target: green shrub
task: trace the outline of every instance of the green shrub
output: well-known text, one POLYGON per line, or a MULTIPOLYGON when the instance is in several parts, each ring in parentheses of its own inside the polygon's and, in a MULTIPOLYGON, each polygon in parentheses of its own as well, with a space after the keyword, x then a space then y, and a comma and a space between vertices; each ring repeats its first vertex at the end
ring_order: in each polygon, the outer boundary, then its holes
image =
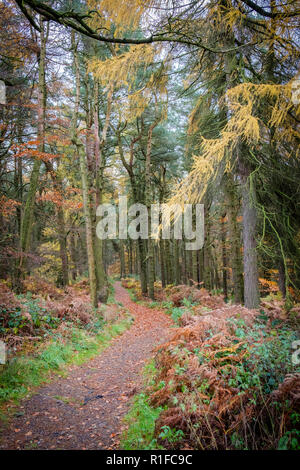
POLYGON ((180 319, 182 316, 184 312, 184 309, 180 307, 173 307, 171 310, 171 316, 174 323, 178 324, 180 319))
POLYGON ((40 304, 38 300, 32 298, 32 295, 29 291, 26 296, 20 295, 18 297, 22 302, 23 308, 31 317, 25 316, 20 307, 10 309, 4 308, 0 308, 0 334, 4 334, 11 333, 17 335, 23 330, 30 330, 33 328, 38 330, 55 329, 61 321, 52 315, 44 308, 40 304))
POLYGON ((173 448, 175 448, 175 445, 181 441, 184 437, 184 433, 180 428, 179 430, 173 429, 166 425, 165 425, 161 427, 162 432, 158 435, 160 439, 168 441, 169 445, 173 448))
POLYGON ((270 394, 283 381, 286 374, 300 370, 300 368, 292 364, 291 357, 291 348, 292 342, 298 338, 297 333, 285 326, 272 330, 266 322, 264 315, 260 315, 257 321, 252 328, 247 328, 245 324, 242 320, 231 320, 232 325, 235 325, 234 335, 246 342, 243 347, 247 349, 247 353, 244 360, 237 367, 237 375, 229 380, 229 385, 237 387, 242 391, 251 388, 255 388, 265 394, 270 394))

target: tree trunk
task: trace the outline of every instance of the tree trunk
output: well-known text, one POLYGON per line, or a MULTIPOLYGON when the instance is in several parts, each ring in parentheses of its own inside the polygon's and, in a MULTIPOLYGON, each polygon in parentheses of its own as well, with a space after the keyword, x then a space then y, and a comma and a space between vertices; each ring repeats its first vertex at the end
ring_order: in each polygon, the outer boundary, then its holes
POLYGON ((74 57, 74 62, 76 77, 76 97, 73 115, 72 130, 71 128, 72 135, 71 139, 76 149, 77 156, 79 157, 82 188, 83 202, 84 214, 86 230, 86 240, 88 259, 89 280, 90 286, 90 294, 92 306, 98 308, 97 283, 94 252, 92 227, 93 228, 90 204, 89 191, 88 172, 85 154, 84 150, 84 146, 77 134, 77 124, 80 94, 80 77, 79 64, 77 52, 77 45, 75 39, 75 33, 72 31, 72 45, 74 57))
POLYGON ((139 273, 139 267, 138 250, 137 241, 134 241, 134 269, 135 275, 138 275, 139 273))
POLYGON ((278 271, 279 275, 278 280, 278 286, 283 298, 285 299, 286 297, 286 283, 285 268, 283 260, 280 260, 278 267, 278 271))
MULTIPOLYGON (((98 81, 95 77, 94 90, 94 127, 95 149, 96 171, 96 207, 102 203, 103 184, 104 161, 102 147, 106 140, 107 130, 109 122, 112 96, 112 88, 108 95, 108 101, 106 117, 106 121, 102 133, 102 138, 100 143, 99 130, 99 86, 98 81)), ((95 234, 94 244, 96 268, 97 286, 99 292, 101 292, 101 301, 106 303, 108 294, 107 283, 107 278, 104 269, 102 252, 103 254, 103 241, 95 234)), ((96 227, 101 217, 96 216, 96 227)))
POLYGON ((244 290, 245 306, 250 309, 254 308, 258 308, 260 301, 258 285, 258 270, 256 246, 256 229, 257 217, 255 205, 255 190, 250 179, 250 170, 244 162, 240 162, 240 166, 242 190, 243 225, 244 266, 244 290))
POLYGON ((69 241, 70 259, 71 263, 70 264, 71 277, 73 281, 75 281, 77 276, 78 271, 77 266, 77 257, 75 239, 75 234, 71 232, 71 233, 69 237, 69 241))
POLYGON ((166 285, 166 272, 165 259, 164 244, 164 240, 160 239, 159 243, 160 257, 161 273, 161 277, 162 287, 164 288, 166 285))
POLYGON ((181 242, 182 260, 182 282, 185 284, 187 284, 187 267, 186 254, 185 245, 185 241, 183 240, 182 244, 181 242))
MULTIPOLYGON (((61 274, 59 284, 66 287, 69 283, 69 275, 68 271, 69 269, 68 265, 67 242, 67 237, 65 229, 64 211, 62 205, 58 203, 56 211, 59 244, 60 246, 61 270, 61 274)), ((62 182, 56 171, 55 171, 51 162, 45 162, 46 167, 49 172, 53 182, 54 187, 58 193, 62 194, 63 192, 62 182)))
POLYGON ((125 259, 124 248, 124 244, 122 240, 119 241, 119 246, 120 264, 120 278, 126 277, 126 272, 125 259))
POLYGON ((210 236, 210 226, 209 213, 208 211, 205 215, 205 219, 206 223, 205 224, 206 232, 203 249, 203 277, 204 285, 207 290, 211 290, 212 285, 211 282, 211 263, 210 256, 211 258, 210 236))
MULTIPOLYGON (((25 274, 27 263, 27 254, 30 244, 33 222, 33 217, 35 197, 38 186, 40 169, 42 160, 36 157, 33 167, 30 179, 30 183, 21 224, 20 237, 20 257, 18 261, 17 276, 17 289, 21 291, 21 281, 25 274)), ((45 125, 46 103, 46 92, 45 69, 46 47, 48 32, 48 28, 46 33, 44 23, 40 17, 40 47, 38 55, 39 72, 38 91, 38 106, 37 139, 39 143, 38 148, 40 152, 45 152, 45 125)))
POLYGON ((228 173, 225 176, 226 179, 225 184, 225 189, 227 204, 227 210, 228 224, 230 243, 230 252, 232 272, 232 276, 234 300, 235 304, 241 304, 243 301, 243 267, 241 249, 241 238, 240 227, 237 218, 238 218, 240 203, 239 205, 239 200, 232 175, 228 173))
POLYGON ((180 283, 180 273, 179 246, 179 241, 174 239, 174 279, 175 285, 179 285, 180 283))
POLYGON ((192 250, 192 257, 192 279, 197 286, 198 288, 198 265, 197 252, 196 250, 192 250))
POLYGON ((226 241, 226 235, 225 218, 226 214, 224 214, 221 219, 221 230, 222 250, 222 263, 223 265, 222 270, 223 286, 223 290, 224 300, 226 301, 228 300, 228 296, 227 275, 227 262, 226 241))
POLYGON ((169 285, 173 283, 173 270, 171 256, 170 244, 170 240, 164 240, 165 254, 165 258, 166 274, 167 284, 169 285))
MULTIPOLYGON (((146 183, 146 203, 150 220, 151 216, 151 187, 151 158, 152 136, 154 127, 159 123, 156 120, 150 127, 148 133, 147 145, 146 158, 145 175, 146 183)), ((148 280, 149 294, 150 298, 154 300, 155 297, 154 292, 155 270, 154 259, 154 243, 150 233, 148 241, 148 253, 147 257, 148 261, 148 280)), ((150 221, 150 228, 151 226, 151 219, 150 221)))
POLYGON ((140 277, 141 288, 143 295, 147 295, 148 291, 147 272, 147 261, 146 259, 147 255, 146 242, 147 241, 140 238, 137 240, 138 246, 138 254, 140 273, 139 271, 140 277))
POLYGON ((64 286, 68 286, 69 284, 68 262, 67 245, 67 239, 65 229, 65 224, 64 215, 62 207, 58 207, 57 211, 58 231, 59 235, 60 253, 61 262, 62 276, 62 285, 64 286))
POLYGON ((132 241, 130 238, 128 241, 128 270, 131 275, 133 274, 133 250, 132 241))

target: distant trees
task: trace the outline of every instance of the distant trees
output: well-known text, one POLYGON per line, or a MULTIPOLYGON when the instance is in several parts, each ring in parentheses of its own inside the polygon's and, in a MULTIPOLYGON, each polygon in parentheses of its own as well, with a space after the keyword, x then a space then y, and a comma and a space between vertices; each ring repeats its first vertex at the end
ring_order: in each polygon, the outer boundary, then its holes
POLYGON ((87 2, 61 2, 59 8, 53 3, 36 1, 6 2, 0 22, 1 50, 1 78, 8 86, 8 105, 1 105, 0 171, 2 214, 1 245, 4 260, 1 265, 1 276, 9 275, 16 290, 21 291, 24 276, 31 273, 50 276, 59 285, 66 286, 88 270, 92 306, 107 299, 107 269, 119 257, 120 275, 135 274, 140 276, 142 293, 155 298, 155 281, 161 280, 163 285, 185 283, 224 293, 225 297, 252 308, 257 307, 260 299, 259 280, 277 282, 288 305, 300 286, 299 255, 299 105, 292 98, 299 57, 297 46, 297 24, 299 13, 296 3, 270 2, 269 7, 246 0, 194 1, 185 6, 180 2, 167 3, 130 0, 87 2), (103 202, 116 202, 125 193, 133 203, 143 203, 149 208, 152 203, 205 203, 205 243, 202 249, 190 251, 184 249, 185 240, 164 239, 160 232, 158 239, 99 240, 94 229, 99 221, 95 208, 103 202), (150 12, 155 12, 155 23, 151 21, 150 12))
POLYGON ((27 252, 29 251, 33 221, 34 203, 39 181, 39 174, 43 155, 45 152, 45 127, 47 99, 47 95, 45 75, 46 63, 46 45, 49 32, 49 23, 46 28, 42 18, 39 18, 40 32, 40 43, 37 49, 38 77, 37 106, 37 148, 38 154, 34 160, 32 171, 30 178, 29 187, 21 221, 20 234, 20 257, 17 262, 18 264, 17 268, 18 272, 17 276, 18 280, 17 285, 17 290, 20 290, 20 279, 25 276, 26 272, 27 258, 27 252))

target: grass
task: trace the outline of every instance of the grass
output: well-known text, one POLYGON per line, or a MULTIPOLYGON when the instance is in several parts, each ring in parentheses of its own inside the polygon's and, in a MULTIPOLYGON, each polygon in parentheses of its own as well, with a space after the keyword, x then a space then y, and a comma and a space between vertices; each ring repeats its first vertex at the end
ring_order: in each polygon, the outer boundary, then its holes
MULTIPOLYGON (((125 416, 124 421, 128 426, 121 439, 120 445, 120 449, 129 450, 148 450, 163 449, 163 447, 158 445, 157 441, 154 436, 155 427, 155 423, 160 414, 163 409, 162 407, 154 408, 149 405, 148 399, 149 398, 145 391, 134 397, 133 403, 129 413, 125 416)), ((154 365, 154 359, 144 367, 143 373, 145 380, 145 388, 153 384, 153 379, 157 372, 157 370, 154 365)))
POLYGON ((104 325, 103 330, 95 335, 91 335, 87 331, 73 326, 70 336, 67 340, 57 336, 53 336, 50 340, 48 344, 41 347, 40 351, 31 356, 17 356, 4 366, 0 378, 0 405, 2 409, 1 418, 5 417, 5 411, 3 416, 4 405, 11 401, 13 405, 17 405, 20 399, 30 395, 33 388, 50 379, 53 372, 63 375, 67 374, 67 366, 72 364, 79 365, 90 359, 105 349, 113 338, 121 334, 130 327, 132 320, 131 316, 112 324, 104 325))

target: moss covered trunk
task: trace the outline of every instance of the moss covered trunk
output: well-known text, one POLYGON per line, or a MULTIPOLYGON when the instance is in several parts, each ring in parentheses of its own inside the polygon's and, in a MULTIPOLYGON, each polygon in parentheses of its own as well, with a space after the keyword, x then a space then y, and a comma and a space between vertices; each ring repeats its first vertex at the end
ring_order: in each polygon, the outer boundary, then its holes
POLYGON ((72 45, 76 78, 76 92, 75 107, 74 107, 71 133, 71 140, 75 147, 77 159, 79 156, 82 191, 84 215, 86 232, 86 241, 88 260, 90 291, 91 303, 93 307, 97 308, 98 304, 96 271, 93 237, 93 228, 90 203, 89 192, 88 170, 84 148, 84 146, 77 134, 77 123, 79 107, 80 93, 80 73, 78 56, 77 51, 77 46, 74 32, 72 32, 72 45))

